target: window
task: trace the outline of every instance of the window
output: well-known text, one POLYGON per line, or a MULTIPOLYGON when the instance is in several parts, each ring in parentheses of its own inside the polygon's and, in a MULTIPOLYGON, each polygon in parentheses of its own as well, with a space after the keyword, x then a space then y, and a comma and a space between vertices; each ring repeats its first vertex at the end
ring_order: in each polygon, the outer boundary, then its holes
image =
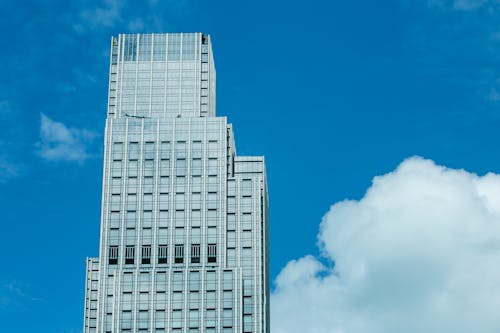
POLYGON ((137 193, 137 178, 136 178, 133 177, 128 179, 127 193, 131 193, 132 194, 137 193))
POLYGON ((251 213, 243 213, 241 221, 242 229, 246 231, 250 230, 251 232, 252 228, 252 217, 251 213))
POLYGON ((199 324, 199 310, 193 309, 189 311, 189 325, 190 329, 189 331, 190 333, 195 331, 196 328, 196 332, 199 332, 198 328, 199 324))
POLYGON ((200 244, 192 244, 191 247, 191 263, 200 263, 200 244))
POLYGON ((233 288, 233 275, 232 271, 224 271, 223 276, 223 289, 226 291, 231 291, 233 288))
POLYGON ((134 264, 135 251, 135 247, 133 246, 126 246, 125 253, 125 264, 134 264))
POLYGON ((163 141, 161 142, 160 155, 162 160, 168 160, 170 157, 170 150, 171 152, 170 142, 168 141, 163 141))
POLYGON ((175 251, 174 256, 175 254, 175 263, 183 263, 184 257, 184 245, 180 244, 176 244, 178 245, 175 245, 175 251))
POLYGON ((243 179, 241 183, 241 194, 244 196, 251 196, 252 192, 252 180, 250 179, 243 179))
POLYGON ((210 299, 209 295, 211 294, 215 295, 215 293, 211 293, 210 291, 215 291, 216 287, 216 275, 214 270, 210 271, 207 271, 207 272, 205 276, 206 281, 205 286, 207 292, 206 305, 207 308, 215 308, 215 298, 214 296, 213 305, 211 301, 210 303, 210 299))
POLYGON ((109 263, 110 265, 114 265, 118 263, 118 246, 110 246, 109 249, 109 256, 108 254, 109 259, 109 263))
POLYGON ((158 264, 166 264, 167 262, 168 254, 168 250, 167 252, 168 246, 166 245, 159 245, 158 250, 158 264))
POLYGON ((154 160, 152 159, 146 159, 144 162, 143 170, 145 178, 146 177, 153 177, 154 175, 154 160))
POLYGON ((173 330, 171 331, 176 332, 181 332, 183 312, 179 309, 180 310, 174 310, 172 311, 171 320, 173 330), (179 329, 178 331, 174 329, 179 329))
POLYGON ((186 174, 186 160, 183 158, 178 158, 176 162, 176 175, 179 176, 185 176, 186 174))
POLYGON ((215 158, 209 158, 208 161, 208 174, 211 175, 217 175, 218 167, 217 163, 217 159, 215 158))
POLYGON ((121 177, 122 173, 122 169, 121 164, 122 164, 121 160, 117 161, 113 161, 112 164, 112 176, 119 179, 121 177))
POLYGON ((207 208, 210 209, 217 209, 217 192, 209 192, 207 196, 207 208))
POLYGON ((149 195, 153 193, 154 186, 154 182, 153 177, 150 177, 148 176, 143 179, 142 188, 143 186, 143 192, 146 196, 147 193, 149 195))
POLYGON ((218 149, 218 145, 217 140, 209 140, 208 145, 208 149, 209 155, 210 157, 215 156, 217 156, 218 149))
POLYGON ((151 262, 151 246, 149 245, 143 245, 142 248, 142 264, 150 264, 151 262))
POLYGON ((189 290, 192 291, 198 291, 200 288, 200 272, 198 271, 191 271, 189 274, 189 290))
MULTIPOLYGON (((218 210, 209 208, 207 212, 206 221, 207 219, 207 225, 210 226, 216 227, 217 223, 217 211, 218 210)), ((211 202, 207 202, 207 207, 210 203, 211 202)))
POLYGON ((153 159, 155 154, 155 142, 149 141, 147 142, 145 142, 145 152, 144 150, 145 159, 153 159))
POLYGON ((208 244, 208 252, 207 262, 211 263, 215 263, 216 261, 216 244, 208 244))
POLYGON ((120 211, 120 210, 121 203, 120 194, 112 194, 111 197, 111 211, 115 212, 120 211))
POLYGON ((182 271, 174 271, 172 277, 172 291, 174 291, 173 295, 172 303, 177 303, 179 309, 183 307, 182 304, 184 301, 183 291, 184 289, 184 272, 182 271))
POLYGON ((202 170, 202 165, 201 158, 193 158, 191 166, 191 173, 192 175, 201 176, 202 170))
POLYGON ((202 142, 198 140, 194 140, 192 146, 192 154, 193 158, 201 158, 202 154, 202 142))
POLYGON ((139 146, 138 142, 130 142, 128 147, 129 153, 129 160, 136 160, 138 159, 139 151, 139 146))
POLYGON ((185 211, 183 210, 176 210, 175 213, 175 226, 178 227, 184 227, 185 221, 185 211))
MULTIPOLYGON (((152 211, 153 207, 153 196, 151 192, 147 193, 146 192, 143 196, 143 210, 146 211, 152 211)), ((145 184, 143 184, 143 189, 146 190, 147 185, 145 184)), ((152 192, 152 187, 151 190, 152 192)))

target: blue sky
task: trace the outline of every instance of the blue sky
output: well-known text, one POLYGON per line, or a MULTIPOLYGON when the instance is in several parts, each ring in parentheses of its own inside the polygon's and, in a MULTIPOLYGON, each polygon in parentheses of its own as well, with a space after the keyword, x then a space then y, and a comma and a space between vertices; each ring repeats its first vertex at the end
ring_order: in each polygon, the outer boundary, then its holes
POLYGON ((375 177, 392 171, 406 158, 417 155, 454 169, 464 169, 476 174, 499 173, 498 132, 500 125, 500 6, 499 0, 263 1, 93 1, 2 1, 0 25, 2 36, 0 91, 0 190, 1 216, 0 251, 4 254, 0 274, 0 321, 6 332, 80 332, 82 327, 85 256, 97 256, 102 162, 102 146, 105 115, 110 36, 125 32, 178 32, 199 31, 211 34, 217 71, 217 112, 233 123, 239 155, 266 155, 271 208, 271 273, 273 280, 290 260, 309 254, 321 258, 322 248, 317 246, 320 222, 333 204, 345 199, 361 200, 375 177))

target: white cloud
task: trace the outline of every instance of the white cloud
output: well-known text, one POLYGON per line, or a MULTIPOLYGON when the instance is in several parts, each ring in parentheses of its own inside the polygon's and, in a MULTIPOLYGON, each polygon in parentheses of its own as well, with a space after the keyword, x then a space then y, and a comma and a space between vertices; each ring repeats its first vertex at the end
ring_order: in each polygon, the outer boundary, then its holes
POLYGON ((456 170, 436 165, 431 161, 415 157, 406 160, 393 172, 374 178, 372 185, 360 201, 348 200, 334 204, 323 219, 318 237, 321 250, 327 262, 335 262, 334 268, 309 255, 288 263, 276 279, 276 289, 272 295, 272 332, 277 333, 313 332, 318 333, 417 333, 468 332, 487 333, 500 332, 500 264, 500 175, 491 174, 481 177, 463 170, 456 170))
POLYGON ((88 144, 96 137, 95 133, 85 129, 80 129, 70 128, 59 122, 54 121, 45 115, 41 113, 40 140, 37 144, 37 154, 42 158, 48 161, 61 161, 82 163, 91 156, 88 151, 88 144))
MULTIPOLYGON (((21 164, 13 161, 13 154, 11 153, 14 149, 14 144, 1 140, 0 141, 0 183, 4 183, 9 180, 18 176, 23 172, 24 166, 21 164)), ((1 113, 1 107, 0 110, 1 113)))
POLYGON ((21 171, 21 166, 10 161, 9 161, 7 157, 5 156, 0 155, 0 183, 3 183, 10 179, 15 177, 19 175, 21 171))
POLYGON ((8 113, 12 112, 11 111, 8 100, 0 100, 0 114, 8 113))
POLYGON ((136 32, 140 31, 144 29, 144 22, 141 18, 137 18, 135 19, 130 21, 127 26, 129 31, 136 32))
POLYGON ((28 306, 27 302, 39 302, 44 300, 40 298, 31 295, 30 290, 30 286, 24 283, 14 280, 0 285, 0 309, 5 309, 12 306, 18 307, 22 304, 24 308, 27 304, 28 306))
POLYGON ((500 101, 500 94, 496 88, 491 88, 489 93, 488 95, 488 99, 493 102, 497 102, 500 101))
POLYGON ((80 3, 78 2, 75 3, 74 13, 66 14, 66 20, 71 22, 72 27, 77 33, 82 34, 89 28, 98 28, 105 27, 110 28, 115 27, 115 25, 123 21, 123 11, 127 4, 127 1, 113 0, 101 0, 94 5, 88 6, 87 2, 80 3))
POLYGON ((84 10, 81 15, 83 20, 89 23, 94 27, 101 26, 111 27, 121 20, 121 10, 125 1, 115 0, 104 0, 101 6, 95 8, 89 9, 84 10))
POLYGON ((431 7, 443 9, 450 9, 458 11, 470 11, 475 10, 482 7, 486 5, 490 5, 494 6, 500 2, 497 0, 427 0, 428 5, 431 7))
POLYGON ((465 10, 465 11, 469 10, 473 10, 478 8, 488 3, 490 1, 486 0, 455 0, 453 3, 453 8, 457 10, 465 10))

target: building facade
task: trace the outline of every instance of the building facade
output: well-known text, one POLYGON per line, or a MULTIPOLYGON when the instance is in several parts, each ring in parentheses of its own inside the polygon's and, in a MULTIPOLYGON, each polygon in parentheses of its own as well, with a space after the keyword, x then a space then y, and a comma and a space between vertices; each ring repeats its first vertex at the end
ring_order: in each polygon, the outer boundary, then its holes
POLYGON ((173 34, 127 34, 112 38, 111 45, 108 110, 105 131, 103 178, 99 257, 87 259, 84 328, 84 333, 153 332, 215 333, 269 332, 268 219, 268 200, 264 157, 237 157, 232 128, 226 118, 215 116, 215 72, 210 37, 201 33, 177 33, 173 34))

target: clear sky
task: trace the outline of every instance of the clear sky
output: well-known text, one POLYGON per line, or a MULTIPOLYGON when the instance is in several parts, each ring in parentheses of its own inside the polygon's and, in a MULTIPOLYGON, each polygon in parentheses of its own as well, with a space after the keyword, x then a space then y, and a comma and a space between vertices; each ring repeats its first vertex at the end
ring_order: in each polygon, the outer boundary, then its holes
MULTIPOLYGON (((270 242, 271 274, 273 281, 289 261, 310 254, 330 266, 332 257, 317 247, 320 222, 333 204, 345 199, 361 200, 375 177, 393 171, 404 159, 416 155, 453 169, 464 169, 474 174, 500 173, 498 134, 500 123, 500 2, 496 0, 420 0, 200 1, 187 0, 147 1, 36 1, 2 0, 0 70, 0 252, 3 260, 0 270, 0 330, 4 332, 81 333, 83 311, 85 256, 98 256, 103 140, 107 93, 110 37, 124 32, 202 32, 211 34, 217 73, 217 115, 226 116, 234 127, 237 151, 241 155, 266 155, 271 211, 270 242)), ((427 166, 419 159, 407 163, 427 166)), ((345 333, 365 331, 353 329, 345 333)))

